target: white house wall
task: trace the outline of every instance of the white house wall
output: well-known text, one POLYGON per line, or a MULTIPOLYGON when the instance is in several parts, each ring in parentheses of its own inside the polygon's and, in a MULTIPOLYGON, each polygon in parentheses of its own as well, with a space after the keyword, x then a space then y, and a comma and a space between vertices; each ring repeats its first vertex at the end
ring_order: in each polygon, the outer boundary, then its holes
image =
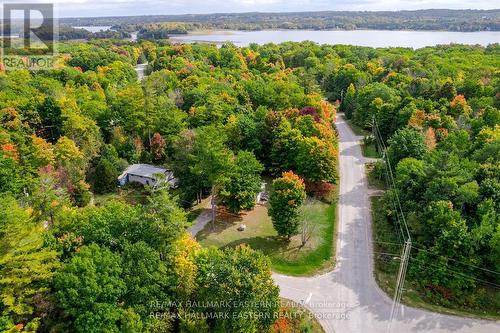
POLYGON ((154 186, 155 184, 155 180, 151 178, 134 175, 129 174, 128 176, 129 182, 133 182, 140 183, 144 185, 154 186), (149 181, 149 185, 148 183, 149 181))

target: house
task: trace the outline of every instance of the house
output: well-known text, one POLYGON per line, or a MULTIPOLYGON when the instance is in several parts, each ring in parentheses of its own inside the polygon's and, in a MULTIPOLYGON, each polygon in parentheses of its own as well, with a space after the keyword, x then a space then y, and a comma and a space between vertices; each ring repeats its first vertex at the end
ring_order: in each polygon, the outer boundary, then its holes
POLYGON ((166 185, 171 188, 176 188, 177 186, 178 180, 173 176, 173 172, 171 170, 161 167, 145 164, 133 164, 128 167, 118 178, 118 186, 123 186, 129 183, 139 183, 145 185, 151 186, 153 188, 157 188, 161 186, 166 185))

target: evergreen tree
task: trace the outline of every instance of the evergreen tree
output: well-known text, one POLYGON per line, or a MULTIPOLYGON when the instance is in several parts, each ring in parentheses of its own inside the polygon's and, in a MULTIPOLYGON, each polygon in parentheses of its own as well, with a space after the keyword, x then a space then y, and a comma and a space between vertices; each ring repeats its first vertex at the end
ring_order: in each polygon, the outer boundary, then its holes
POLYGON ((93 187, 95 193, 100 194, 108 193, 114 191, 117 185, 118 172, 111 162, 105 158, 101 158, 97 165, 93 176, 94 180, 93 187))

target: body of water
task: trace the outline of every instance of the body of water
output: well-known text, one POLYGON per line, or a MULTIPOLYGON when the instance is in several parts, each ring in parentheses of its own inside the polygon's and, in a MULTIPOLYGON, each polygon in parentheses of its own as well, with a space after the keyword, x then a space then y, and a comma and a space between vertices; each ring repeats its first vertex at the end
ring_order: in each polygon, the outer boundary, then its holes
POLYGON ((262 31, 216 31, 204 33, 197 33, 186 35, 170 37, 171 39, 180 42, 201 42, 222 43, 230 41, 239 46, 247 46, 251 43, 263 44, 270 43, 280 43, 288 41, 300 42, 308 40, 321 44, 343 44, 374 47, 404 47, 419 48, 441 44, 448 44, 453 43, 474 45, 479 44, 485 46, 492 43, 500 43, 500 32, 457 32, 435 31, 400 31, 378 30, 322 31, 298 30, 266 30, 262 31))
POLYGON ((94 33, 101 31, 106 31, 111 29, 111 26, 76 26, 72 28, 79 29, 83 29, 88 31, 94 33))

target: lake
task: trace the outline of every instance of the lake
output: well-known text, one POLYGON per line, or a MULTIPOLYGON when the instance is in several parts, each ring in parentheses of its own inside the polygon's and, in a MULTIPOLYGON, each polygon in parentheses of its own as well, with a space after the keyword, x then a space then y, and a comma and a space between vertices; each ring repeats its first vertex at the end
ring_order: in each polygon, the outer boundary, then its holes
POLYGON ((400 31, 378 30, 323 31, 301 30, 265 30, 263 31, 216 31, 204 33, 195 33, 184 35, 172 36, 171 39, 180 42, 190 43, 193 42, 200 42, 223 43, 229 41, 238 46, 247 46, 251 43, 263 44, 270 43, 279 43, 289 41, 299 42, 309 40, 321 44, 344 44, 374 47, 405 47, 418 48, 443 44, 457 43, 464 44, 479 44, 485 46, 492 43, 500 43, 500 32, 487 31, 481 32, 458 32, 436 31, 400 31))

